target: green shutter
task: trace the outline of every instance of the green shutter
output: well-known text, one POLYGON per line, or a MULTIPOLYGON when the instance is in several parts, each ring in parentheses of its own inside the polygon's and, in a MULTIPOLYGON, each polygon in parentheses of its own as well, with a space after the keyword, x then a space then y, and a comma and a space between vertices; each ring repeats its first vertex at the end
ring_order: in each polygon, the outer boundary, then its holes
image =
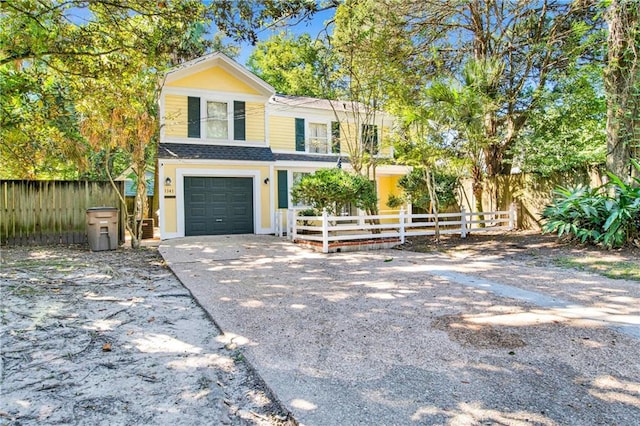
POLYGON ((332 153, 340 153, 340 123, 338 122, 333 122, 332 120, 331 125, 331 138, 332 153))
POLYGON ((246 123, 245 102, 241 101, 234 101, 234 140, 242 141, 246 140, 246 132, 245 134, 246 123))
POLYGON ((187 119, 188 125, 188 138, 200 138, 201 136, 200 124, 201 120, 200 107, 200 97, 188 97, 188 109, 187 113, 188 115, 187 119))
POLYGON ((278 181, 277 185, 278 191, 278 209, 288 209, 288 174, 286 170, 277 170, 277 177, 278 181))
POLYGON ((304 119, 300 118, 295 118, 295 137, 296 151, 300 151, 305 152, 305 128, 304 119))

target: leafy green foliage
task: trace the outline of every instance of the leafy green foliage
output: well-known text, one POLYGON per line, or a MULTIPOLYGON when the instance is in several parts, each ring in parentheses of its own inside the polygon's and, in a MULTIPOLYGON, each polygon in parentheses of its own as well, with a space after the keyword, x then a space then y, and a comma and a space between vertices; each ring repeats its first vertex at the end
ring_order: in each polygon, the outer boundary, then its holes
POLYGON ((292 200, 296 203, 304 203, 314 208, 319 213, 325 208, 329 214, 335 215, 342 213, 349 204, 361 209, 370 210, 377 204, 377 199, 374 184, 365 177, 358 174, 352 174, 342 169, 335 168, 331 169, 321 169, 312 174, 306 175, 291 189, 292 200))
MULTIPOLYGON (((424 171, 422 168, 416 167, 400 179, 398 184, 403 191, 403 197, 391 197, 387 203, 389 207, 394 208, 398 207, 407 201, 416 206, 428 211, 431 200, 429 190, 424 171)), ((457 203, 455 192, 459 184, 457 176, 441 172, 434 172, 435 185, 434 189, 440 208, 446 208, 457 203)))
POLYGON ((326 63, 327 50, 326 45, 319 40, 312 40, 308 33, 298 36, 294 36, 283 32, 257 44, 247 63, 249 69, 274 87, 278 93, 322 98, 327 96, 326 91, 329 68, 326 63))
POLYGON ((604 164, 606 157, 605 125, 606 117, 606 105, 602 80, 602 68, 594 65, 580 68, 556 82, 554 88, 540 95, 540 101, 530 114, 527 123, 510 153, 514 158, 513 164, 519 166, 521 171, 547 176, 555 172, 563 172, 579 170, 604 164))
MULTIPOLYGON (((584 243, 601 244, 608 248, 621 246, 640 237, 640 178, 634 178, 630 184, 624 182, 615 175, 608 173, 610 180, 601 187, 593 189, 582 186, 571 188, 558 188, 554 191, 555 197, 552 203, 546 207, 543 213, 544 224, 543 231, 556 233, 560 236, 568 236, 576 238, 584 243)), ((633 161, 634 168, 640 173, 640 163, 633 161)))

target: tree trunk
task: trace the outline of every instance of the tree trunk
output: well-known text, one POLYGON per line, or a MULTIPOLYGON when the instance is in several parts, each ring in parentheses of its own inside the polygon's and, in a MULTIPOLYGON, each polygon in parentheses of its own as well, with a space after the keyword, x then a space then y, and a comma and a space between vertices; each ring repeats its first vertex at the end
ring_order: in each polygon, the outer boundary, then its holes
POLYGON ((606 164, 609 171, 623 179, 631 175, 629 163, 632 152, 638 149, 640 128, 640 120, 637 115, 640 103, 640 74, 636 38, 640 38, 637 34, 640 30, 640 20, 636 2, 626 2, 619 0, 612 0, 606 14, 606 18, 609 28, 607 43, 608 47, 607 65, 604 74, 605 91, 607 96, 607 123, 606 127, 607 149, 607 155, 606 164))
MULTIPOLYGON (((479 165, 474 165, 472 169, 472 177, 473 181, 472 186, 472 191, 474 196, 475 202, 475 208, 476 212, 482 212, 483 210, 482 202, 483 192, 483 178, 482 171, 479 165)), ((479 220, 484 220, 484 215, 478 215, 479 220)), ((480 224, 480 227, 484 227, 484 224, 480 224)))

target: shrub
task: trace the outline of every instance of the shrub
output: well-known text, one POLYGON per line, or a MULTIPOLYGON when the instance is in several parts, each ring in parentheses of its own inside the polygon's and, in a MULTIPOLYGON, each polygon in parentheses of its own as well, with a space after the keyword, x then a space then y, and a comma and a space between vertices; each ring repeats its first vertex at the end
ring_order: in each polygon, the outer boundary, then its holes
POLYGON ((314 208, 319 213, 325 208, 330 215, 339 214, 350 203, 361 209, 370 210, 375 209, 377 199, 374 184, 362 175, 352 174, 342 169, 335 168, 331 169, 321 169, 312 174, 306 175, 298 183, 294 185, 291 192, 293 201, 297 203, 302 202, 314 208))
MULTIPOLYGON (((618 176, 608 173, 610 180, 603 186, 593 189, 588 187, 580 186, 573 188, 557 188, 554 192, 555 197, 551 204, 544 209, 542 216, 545 221, 543 231, 576 238, 585 243, 600 244, 607 248, 619 247, 640 237, 640 178, 633 178, 630 184, 625 183, 618 176)), ((634 167, 640 172, 640 163, 632 161, 634 167)))

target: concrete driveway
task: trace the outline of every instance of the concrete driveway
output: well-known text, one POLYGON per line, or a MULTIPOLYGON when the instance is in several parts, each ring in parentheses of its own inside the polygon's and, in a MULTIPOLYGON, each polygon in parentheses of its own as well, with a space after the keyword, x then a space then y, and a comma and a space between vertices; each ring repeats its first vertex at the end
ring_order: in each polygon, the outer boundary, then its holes
POLYGON ((396 424, 441 424, 464 425, 487 424, 593 425, 598 424, 637 425, 640 414, 640 285, 552 267, 532 267, 492 259, 454 260, 442 254, 422 254, 396 250, 322 255, 273 236, 238 236, 194 237, 164 241, 159 248, 168 265, 218 324, 232 344, 236 344, 279 399, 300 423, 309 425, 396 424))

